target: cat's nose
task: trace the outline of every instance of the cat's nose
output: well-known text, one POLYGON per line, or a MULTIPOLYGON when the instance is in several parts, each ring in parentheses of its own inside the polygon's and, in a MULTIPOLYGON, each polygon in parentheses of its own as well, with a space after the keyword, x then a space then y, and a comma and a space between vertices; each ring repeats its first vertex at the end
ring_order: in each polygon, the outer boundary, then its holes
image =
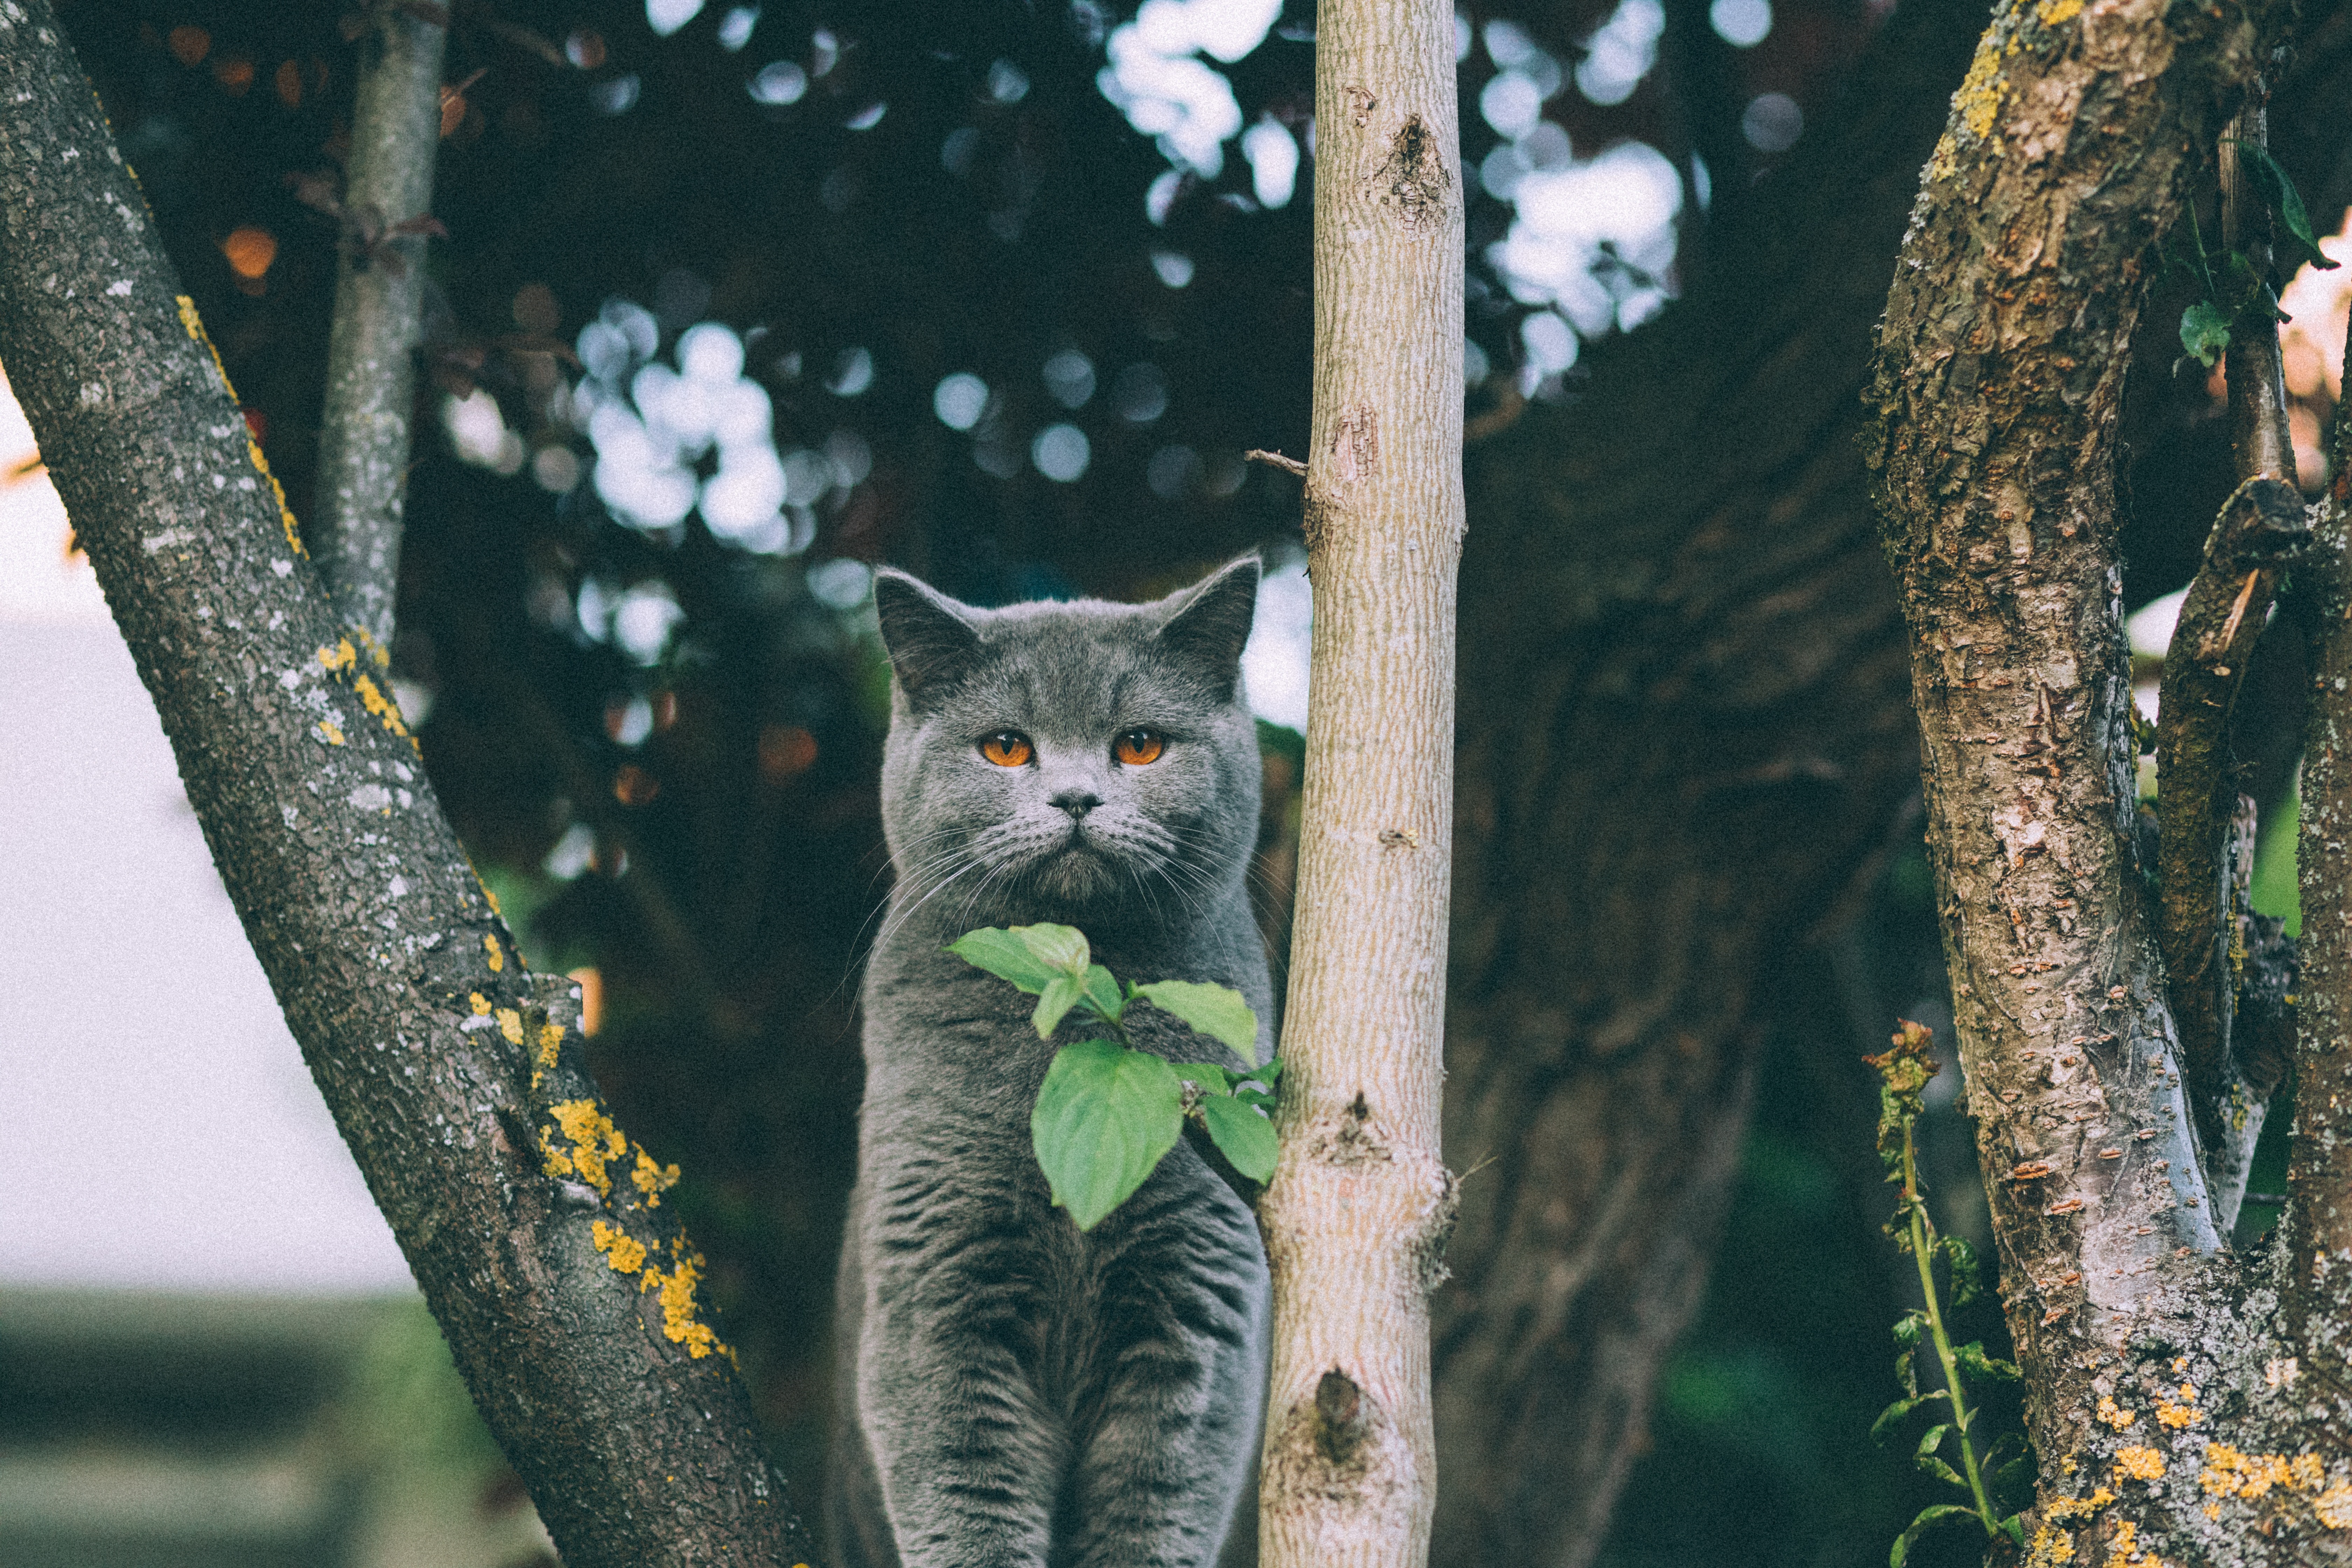
POLYGON ((1063 791, 1050 797, 1050 805, 1067 813, 1075 822, 1082 820, 1093 809, 1102 804, 1101 797, 1088 791, 1073 789, 1063 791))

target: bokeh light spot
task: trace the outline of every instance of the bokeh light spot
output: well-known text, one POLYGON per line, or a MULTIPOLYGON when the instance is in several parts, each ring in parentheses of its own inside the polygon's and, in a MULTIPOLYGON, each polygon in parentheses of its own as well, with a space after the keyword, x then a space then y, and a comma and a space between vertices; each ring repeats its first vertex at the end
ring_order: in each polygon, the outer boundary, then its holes
POLYGON ((1724 41, 1738 48, 1749 48, 1761 42, 1770 32, 1774 19, 1770 0, 1712 0, 1708 14, 1711 26, 1724 41))
POLYGON ((945 376, 936 386, 933 396, 934 411, 942 423, 958 431, 969 431, 979 421, 988 401, 988 386, 977 375, 960 372, 945 376))
POLYGON ((233 271, 239 279, 250 281, 261 279, 273 263, 278 247, 278 241, 268 230, 254 226, 241 226, 231 232, 222 243, 222 248, 233 271))
POLYGON ((1044 476, 1058 483, 1074 482, 1085 473, 1092 455, 1087 436, 1074 425, 1060 422, 1042 429, 1031 446, 1032 462, 1044 476))
POLYGON ((666 37, 675 33, 694 18, 703 9, 704 0, 646 0, 646 9, 648 25, 657 36, 666 37))
POLYGON ((1784 93, 1768 92, 1752 100, 1742 115, 1741 127, 1744 137, 1762 153, 1776 153, 1787 151, 1801 138, 1803 128, 1803 111, 1792 98, 1784 93))
POLYGON ((795 103, 805 94, 808 87, 808 75, 798 63, 789 60, 778 60, 764 67, 754 75, 748 86, 749 94, 756 101, 765 104, 782 106, 795 103))
POLYGON ((1091 359, 1076 348, 1066 348, 1050 356, 1044 364, 1043 376, 1050 395, 1064 406, 1074 410, 1084 405, 1093 396, 1097 384, 1096 373, 1091 359))
POLYGON ((738 52, 748 45, 761 16, 761 7, 757 5, 739 5, 729 10, 721 21, 718 36, 721 47, 730 52, 738 52))
POLYGON ((225 90, 233 96, 241 96, 250 89, 256 78, 256 68, 250 59, 241 56, 226 56, 216 61, 213 68, 215 79, 225 90))
POLYGON ((192 68, 201 63, 209 52, 211 41, 208 32, 202 27, 191 25, 181 25, 171 29, 167 40, 167 47, 173 57, 184 66, 192 68))
POLYGON ((273 76, 273 89, 283 104, 290 109, 299 107, 303 92, 302 75, 299 65, 289 58, 279 65, 273 76))

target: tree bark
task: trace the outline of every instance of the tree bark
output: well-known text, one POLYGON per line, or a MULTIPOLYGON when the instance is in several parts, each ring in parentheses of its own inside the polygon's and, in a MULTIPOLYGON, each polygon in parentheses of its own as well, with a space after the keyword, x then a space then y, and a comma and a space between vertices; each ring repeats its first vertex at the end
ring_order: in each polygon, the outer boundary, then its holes
POLYGON ((164 727, 216 865, 321 1091, 404 1249, 478 1404, 572 1567, 814 1561, 723 1349, 695 1298, 702 1264, 659 1196, 673 1179, 611 1125, 583 1068, 575 993, 562 978, 529 973, 438 808, 399 716, 347 639, 198 321, 155 241, 141 197, 45 0, 9 0, 0 21, 0 353, 164 727))
POLYGON ((1429 1391, 1428 1294, 1441 1279, 1454 1189, 1439 1151, 1453 780, 1455 577, 1463 533, 1462 453, 1464 204, 1450 6, 1434 0, 1325 0, 1318 14, 1314 393, 1305 524, 1316 601, 1297 907, 1283 1039, 1282 1157, 1259 1209, 1275 1284, 1273 1360, 1260 1519, 1260 1562, 1270 1568, 1424 1563, 1437 1479, 1429 1391))
POLYGON ((1467 456, 1472 528, 1464 548, 1460 763, 1444 1145, 1465 1174, 1448 1284, 1435 1298, 1434 1361, 1441 1478, 1433 1557, 1448 1568, 1590 1563, 1603 1543, 1612 1502, 1644 1449, 1659 1367, 1702 1300, 1721 1219, 1736 1182, 1775 974, 1801 942, 1833 928, 1885 852, 1918 779, 1896 602, 1877 542, 1858 447, 1871 333, 1916 184, 1985 14, 1968 0, 1906 0, 1865 53, 1849 89, 1766 184, 1720 192, 1696 287, 1652 327, 1588 350, 1592 376, 1569 407, 1536 405, 1467 456))
POLYGON ((341 217, 343 230, 329 345, 318 479, 319 519, 315 531, 320 568, 348 623, 389 651, 394 629, 397 566, 409 461, 425 240, 422 232, 394 232, 429 213, 440 128, 440 80, 446 26, 397 5, 381 5, 365 16, 341 217))
POLYGON ((2189 9, 2142 0, 2000 5, 1925 178, 1879 339, 1871 458, 1911 631, 1913 689, 1924 744, 1929 827, 1962 1058, 2001 1258, 2003 1300, 2025 1376, 2041 1492, 2027 1520, 2029 1561, 2284 1563, 2339 1558, 2352 1543, 2352 1473, 2342 1458, 2337 1384, 2303 1369, 2297 1344, 2276 1322, 2275 1258, 2248 1263, 2227 1251, 2187 1097, 2150 900, 2134 844, 2135 756, 2113 504, 2121 387, 2154 244, 2180 213, 2201 159, 2284 37, 2287 8, 2265 4, 2189 9))

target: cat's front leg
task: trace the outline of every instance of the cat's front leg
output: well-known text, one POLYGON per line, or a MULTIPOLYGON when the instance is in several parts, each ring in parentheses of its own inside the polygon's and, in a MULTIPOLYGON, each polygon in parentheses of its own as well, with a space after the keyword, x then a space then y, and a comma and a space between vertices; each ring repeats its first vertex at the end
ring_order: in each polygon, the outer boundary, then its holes
POLYGON ((1216 1561, 1256 1456, 1265 1391, 1269 1290, 1265 1267, 1250 1213, 1202 1168, 1200 1182, 1146 1187, 1132 1218, 1152 1244, 1131 1247, 1108 1277, 1099 1311, 1105 1332, 1096 1417, 1079 1436, 1064 1527, 1054 1562, 1075 1568, 1207 1568, 1216 1561))
POLYGON ((948 1269, 933 1275, 895 1300, 871 1300, 860 1332, 856 1395, 902 1568, 1042 1568, 1047 1560, 1055 1487, 1066 1466, 1066 1426, 1040 1402, 1032 1373, 1016 1352, 1019 1326, 987 1310, 1002 1281, 983 1282, 948 1269))

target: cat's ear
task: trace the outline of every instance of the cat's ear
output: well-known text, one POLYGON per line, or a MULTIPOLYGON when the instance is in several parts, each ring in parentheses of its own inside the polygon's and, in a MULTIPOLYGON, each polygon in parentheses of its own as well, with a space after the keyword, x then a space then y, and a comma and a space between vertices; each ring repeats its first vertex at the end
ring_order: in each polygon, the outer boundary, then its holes
POLYGON ((1181 654, 1209 678, 1223 698, 1229 700, 1239 679, 1240 658, 1252 628, 1263 563, 1255 553, 1235 561, 1189 589, 1182 590, 1166 601, 1168 617, 1157 636, 1161 646, 1181 654))
POLYGON ((977 631, 966 617, 968 608, 903 572, 881 567, 875 574, 874 595, 880 634, 894 671, 912 707, 923 709, 970 669, 982 645, 977 631))

